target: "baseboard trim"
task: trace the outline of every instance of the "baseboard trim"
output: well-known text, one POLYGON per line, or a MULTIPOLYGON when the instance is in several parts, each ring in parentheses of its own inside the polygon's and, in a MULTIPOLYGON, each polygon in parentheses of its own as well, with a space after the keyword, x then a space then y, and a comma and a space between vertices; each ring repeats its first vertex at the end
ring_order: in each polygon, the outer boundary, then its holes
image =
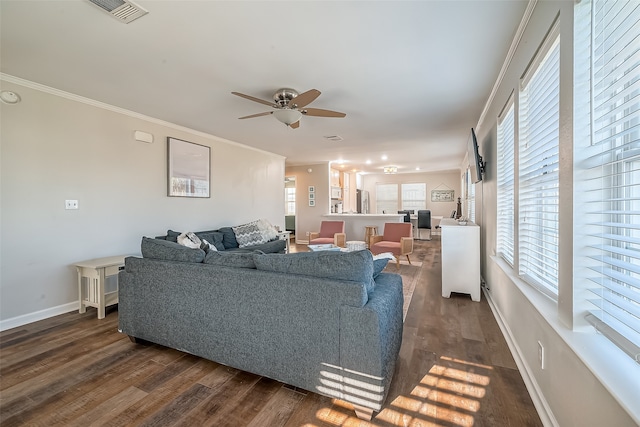
POLYGON ((483 293, 486 299, 511 352, 528 391, 532 399, 539 416, 544 426, 560 427, 553 414, 536 381, 528 364, 526 363, 521 351, 514 338, 509 327, 497 306, 492 299, 490 292, 483 288, 483 293))
POLYGON ((0 331, 3 331, 14 328, 62 314, 77 310, 79 306, 79 301, 73 302, 26 314, 3 320, 0 320, 0 331))

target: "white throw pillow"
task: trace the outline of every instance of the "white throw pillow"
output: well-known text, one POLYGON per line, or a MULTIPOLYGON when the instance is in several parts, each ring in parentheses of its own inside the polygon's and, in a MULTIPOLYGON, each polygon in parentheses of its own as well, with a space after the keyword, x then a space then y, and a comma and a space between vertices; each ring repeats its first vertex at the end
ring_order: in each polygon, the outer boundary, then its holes
POLYGON ((194 249, 200 248, 202 243, 199 237, 192 232, 181 233, 177 238, 177 242, 181 245, 191 248, 196 248, 194 249))

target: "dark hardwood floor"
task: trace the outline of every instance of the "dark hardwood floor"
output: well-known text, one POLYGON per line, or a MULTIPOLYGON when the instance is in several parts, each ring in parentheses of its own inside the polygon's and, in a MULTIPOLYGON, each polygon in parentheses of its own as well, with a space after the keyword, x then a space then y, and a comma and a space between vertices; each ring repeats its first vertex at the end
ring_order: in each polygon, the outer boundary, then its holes
MULTIPOLYGON (((69 313, 0 333, 0 423, 1 427, 18 426, 260 426, 315 427, 328 426, 538 426, 542 425, 508 348, 484 297, 480 303, 473 303, 468 295, 453 294, 449 300, 440 296, 440 240, 437 236, 431 241, 416 241, 412 262, 423 264, 415 273, 416 287, 405 319, 403 342, 392 387, 384 408, 369 422, 357 420, 351 406, 307 391, 294 389, 276 381, 241 371, 157 345, 145 346, 131 343, 127 337, 117 332, 118 309, 110 308, 105 319, 99 321, 93 308, 83 314, 69 313)), ((295 250, 304 251, 306 246, 298 246, 295 250)))

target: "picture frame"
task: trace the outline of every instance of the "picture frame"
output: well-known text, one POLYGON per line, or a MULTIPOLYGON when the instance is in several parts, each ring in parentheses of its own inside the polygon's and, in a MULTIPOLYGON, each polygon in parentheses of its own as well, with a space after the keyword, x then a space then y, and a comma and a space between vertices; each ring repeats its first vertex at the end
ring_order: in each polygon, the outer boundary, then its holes
POLYGON ((315 207, 315 199, 309 199, 309 206, 311 207, 315 207))
POLYGON ((315 186, 309 186, 308 189, 309 194, 314 193, 315 193, 315 186))
POLYGON ((211 162, 210 147, 186 141, 171 137, 167 137, 167 196, 172 197, 210 198, 210 190, 211 162))
POLYGON ((431 193, 431 201, 434 202, 453 202, 454 200, 455 192, 456 191, 447 189, 448 190, 432 190, 431 193))

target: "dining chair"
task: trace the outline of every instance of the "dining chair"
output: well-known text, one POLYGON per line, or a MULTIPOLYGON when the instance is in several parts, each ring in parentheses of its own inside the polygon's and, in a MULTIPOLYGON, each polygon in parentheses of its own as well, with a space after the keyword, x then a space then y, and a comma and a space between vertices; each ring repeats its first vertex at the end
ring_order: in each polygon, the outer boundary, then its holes
POLYGON ((417 215, 417 222, 418 238, 421 239, 421 234, 420 229, 429 229, 429 236, 427 240, 432 240, 431 231, 432 228, 431 223, 431 210, 418 210, 417 215))

